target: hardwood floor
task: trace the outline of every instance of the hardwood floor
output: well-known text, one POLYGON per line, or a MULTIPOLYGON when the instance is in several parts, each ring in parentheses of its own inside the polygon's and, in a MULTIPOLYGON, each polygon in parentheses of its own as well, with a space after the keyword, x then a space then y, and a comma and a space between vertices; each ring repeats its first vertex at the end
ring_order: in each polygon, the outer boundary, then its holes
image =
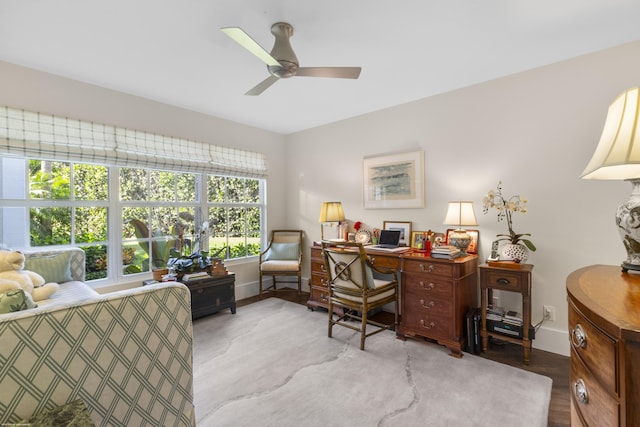
MULTIPOLYGON (((568 357, 536 349, 532 349, 530 365, 523 365, 523 348, 515 344, 492 340, 487 351, 478 356, 543 375, 551 378, 553 382, 548 421, 548 426, 553 427, 570 426, 570 398, 569 377, 570 361, 568 357)), ((271 292, 268 296, 275 296, 293 302, 306 305, 310 294, 304 292, 299 297, 296 290, 282 289, 275 293, 271 292)), ((261 299, 257 296, 237 301, 239 307, 258 301, 261 299)))

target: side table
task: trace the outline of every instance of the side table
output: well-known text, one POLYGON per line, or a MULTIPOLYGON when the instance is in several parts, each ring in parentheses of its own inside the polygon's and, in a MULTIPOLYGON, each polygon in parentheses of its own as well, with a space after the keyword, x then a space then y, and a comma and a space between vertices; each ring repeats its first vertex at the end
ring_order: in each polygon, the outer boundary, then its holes
POLYGON ((515 343, 523 346, 524 352, 524 362, 527 366, 530 361, 531 341, 530 337, 531 317, 531 291, 532 273, 533 265, 529 264, 521 264, 518 269, 504 268, 483 265, 479 266, 480 274, 481 310, 481 324, 482 350, 486 352, 489 337, 494 337, 504 341, 515 343), (523 321, 521 337, 507 335, 500 333, 487 330, 487 310, 488 300, 491 298, 493 289, 505 291, 516 292, 522 294, 523 301, 522 306, 523 321))
POLYGON ((224 309, 230 308, 232 314, 236 314, 235 287, 235 273, 231 273, 224 275, 217 275, 191 280, 182 280, 181 282, 189 288, 191 292, 192 319, 194 319, 218 312, 224 309))

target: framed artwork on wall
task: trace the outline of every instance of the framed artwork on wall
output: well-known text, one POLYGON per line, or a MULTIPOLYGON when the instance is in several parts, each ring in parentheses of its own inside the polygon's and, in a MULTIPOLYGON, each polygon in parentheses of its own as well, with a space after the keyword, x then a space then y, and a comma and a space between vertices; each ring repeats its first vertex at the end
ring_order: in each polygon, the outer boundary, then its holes
POLYGON ((404 221, 383 221, 383 229, 390 230, 401 230, 399 246, 410 246, 411 241, 410 240, 412 235, 411 233, 412 223, 404 221))
POLYGON ((415 151, 413 152, 399 153, 377 156, 365 157, 363 161, 363 183, 364 209, 371 209, 424 208, 424 151, 415 151))
MULTIPOLYGON (((469 254, 478 254, 478 248, 479 230, 472 230, 464 229, 471 237, 471 242, 469 246, 466 251, 469 254)), ((455 229, 448 229, 446 233, 446 241, 449 245, 449 236, 455 229)))

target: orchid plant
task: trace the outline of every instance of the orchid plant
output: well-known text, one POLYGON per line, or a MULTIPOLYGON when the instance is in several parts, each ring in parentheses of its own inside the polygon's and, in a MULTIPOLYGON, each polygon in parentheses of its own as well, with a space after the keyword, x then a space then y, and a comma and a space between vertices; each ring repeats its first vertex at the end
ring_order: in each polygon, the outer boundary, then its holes
POLYGON ((491 208, 495 208, 498 213, 498 222, 506 220, 509 234, 497 234, 498 240, 507 240, 513 244, 523 243, 530 251, 535 251, 536 247, 530 240, 523 237, 532 235, 529 233, 518 234, 513 231, 513 221, 512 217, 514 213, 518 212, 523 214, 527 212, 527 199, 519 195, 515 195, 507 198, 502 193, 502 182, 500 181, 497 186, 497 191, 490 190, 483 199, 483 211, 485 215, 491 208))

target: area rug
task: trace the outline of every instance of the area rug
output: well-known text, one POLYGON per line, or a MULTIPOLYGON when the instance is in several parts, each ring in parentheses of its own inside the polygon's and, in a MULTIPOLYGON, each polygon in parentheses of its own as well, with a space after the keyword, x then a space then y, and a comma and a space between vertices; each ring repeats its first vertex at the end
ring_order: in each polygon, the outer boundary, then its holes
POLYGON ((275 298, 270 298, 238 308, 236 315, 226 311, 194 321, 194 387, 196 416, 200 427, 225 426, 546 426, 552 385, 550 378, 481 358, 467 353, 460 359, 449 357, 447 348, 418 339, 398 340, 390 330, 367 338, 365 351, 359 350, 359 335, 350 329, 336 326, 332 338, 327 337, 327 313, 323 311, 312 312, 304 306, 275 298))

